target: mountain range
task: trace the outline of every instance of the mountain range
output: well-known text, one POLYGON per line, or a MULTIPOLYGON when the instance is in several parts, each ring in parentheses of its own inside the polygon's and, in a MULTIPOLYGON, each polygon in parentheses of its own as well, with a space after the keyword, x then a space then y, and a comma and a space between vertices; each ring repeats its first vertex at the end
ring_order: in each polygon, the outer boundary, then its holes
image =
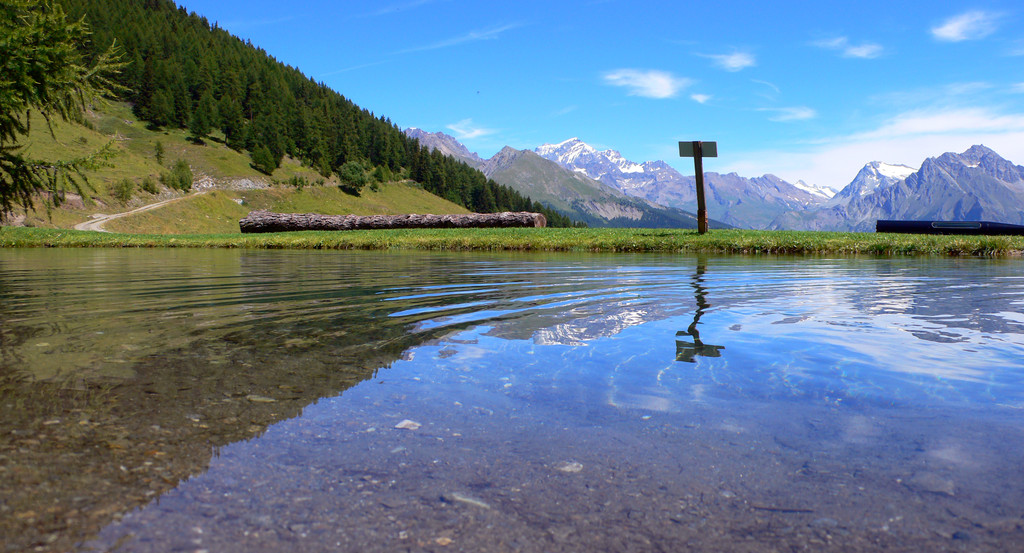
MULTIPOLYGON (((537 154, 562 166, 600 181, 631 195, 662 205, 696 211, 696 177, 683 175, 663 161, 633 162, 625 159, 617 150, 598 151, 575 137, 558 144, 545 144, 536 149, 537 154)), ((724 174, 705 172, 705 192, 709 217, 732 226, 747 228, 765 228, 780 214, 824 204, 836 191, 811 187, 801 182, 793 185, 771 174, 751 179, 742 177, 734 173, 724 174)))
MULTIPOLYGON (((616 187, 592 178, 585 174, 562 166, 529 150, 517 150, 507 146, 486 161, 466 148, 453 137, 441 132, 429 133, 413 127, 404 131, 409 137, 417 139, 420 144, 460 160, 481 171, 489 178, 581 222, 597 227, 667 228, 696 228, 696 217, 693 212, 672 206, 660 205, 640 197, 635 197, 616 187)), ((712 228, 723 228, 729 226, 717 221, 711 221, 712 228)))
MULTIPOLYGON (((772 174, 749 178, 733 173, 704 172, 708 214, 720 226, 760 229, 859 231, 873 231, 877 219, 942 220, 987 220, 1024 225, 1024 167, 1015 165, 985 146, 977 145, 960 154, 949 152, 925 160, 920 169, 874 161, 867 163, 847 186, 838 191, 798 181, 792 184, 772 174)), ((664 223, 655 226, 675 226, 673 218, 684 212, 681 228, 691 228, 692 214, 696 209, 695 177, 683 175, 663 161, 633 162, 614 150, 597 150, 576 137, 557 144, 544 144, 532 151, 505 148, 485 161, 449 135, 408 129, 405 134, 481 170, 489 177, 591 226, 650 226, 654 220, 664 223)))
POLYGON ((1024 167, 1015 165, 984 145, 976 145, 959 154, 951 152, 926 159, 918 170, 875 162, 867 164, 850 184, 826 205, 818 209, 803 212, 795 211, 780 216, 768 228, 779 229, 872 231, 877 219, 966 221, 981 220, 1024 225, 1024 167))

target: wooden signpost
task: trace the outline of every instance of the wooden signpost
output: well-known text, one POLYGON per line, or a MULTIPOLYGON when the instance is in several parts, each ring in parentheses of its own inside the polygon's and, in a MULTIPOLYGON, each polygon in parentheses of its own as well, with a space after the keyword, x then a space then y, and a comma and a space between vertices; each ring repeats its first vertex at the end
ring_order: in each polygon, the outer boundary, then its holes
POLYGON ((697 141, 687 142, 679 141, 679 147, 680 157, 694 157, 696 183, 697 203, 698 204, 697 215, 698 233, 703 234, 707 232, 708 228, 708 219, 705 200, 704 189, 704 179, 702 163, 702 157, 717 157, 717 143, 697 141))

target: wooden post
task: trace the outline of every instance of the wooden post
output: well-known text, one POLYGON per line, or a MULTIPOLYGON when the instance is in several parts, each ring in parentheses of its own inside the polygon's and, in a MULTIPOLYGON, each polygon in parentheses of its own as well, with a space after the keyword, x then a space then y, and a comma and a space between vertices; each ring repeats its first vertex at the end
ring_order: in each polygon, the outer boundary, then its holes
POLYGON ((708 230, 708 218, 705 199, 703 166, 702 165, 702 157, 717 157, 717 142, 711 142, 693 141, 691 142, 679 142, 680 157, 694 157, 697 201, 697 225, 699 234, 705 234, 708 230))
POLYGON ((708 220, 704 190, 704 179, 702 163, 702 141, 693 141, 696 185, 697 203, 698 207, 697 212, 697 216, 698 234, 705 234, 708 230, 708 220))

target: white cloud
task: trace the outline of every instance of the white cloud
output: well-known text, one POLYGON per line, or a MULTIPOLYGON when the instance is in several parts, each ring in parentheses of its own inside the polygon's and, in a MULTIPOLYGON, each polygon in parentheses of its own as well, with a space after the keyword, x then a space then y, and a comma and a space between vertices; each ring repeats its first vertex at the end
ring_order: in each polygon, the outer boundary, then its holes
POLYGON ((620 69, 603 74, 605 83, 615 86, 627 87, 629 94, 644 97, 662 99, 675 97, 681 90, 691 85, 693 81, 685 78, 677 77, 668 72, 656 70, 620 69))
POLYGON ((1015 83, 1011 88, 1012 92, 1017 93, 1024 93, 1024 82, 1020 83, 1015 83))
POLYGON ((776 113, 768 120, 779 122, 787 122, 811 119, 818 115, 814 109, 804 106, 798 106, 794 107, 772 108, 761 108, 756 111, 776 113))
POLYGON ((720 54, 716 55, 710 54, 699 54, 700 56, 711 59, 721 68, 731 72, 737 72, 746 68, 751 67, 756 65, 756 61, 753 55, 745 52, 735 52, 731 54, 720 54))
POLYGON ((883 54, 884 50, 883 46, 875 43, 864 43, 856 45, 850 43, 849 39, 845 36, 832 39, 822 40, 814 42, 811 45, 826 49, 840 51, 843 57, 852 58, 870 59, 879 57, 883 54))
POLYGON ((962 108, 938 111, 930 110, 916 110, 900 114, 888 120, 877 129, 849 137, 854 140, 870 140, 894 137, 907 137, 925 135, 961 133, 998 133, 1018 131, 1024 133, 1024 114, 998 114, 987 108, 962 108))
POLYGON ((844 50, 844 56, 855 58, 870 59, 878 57, 883 53, 883 46, 872 43, 866 43, 855 46, 850 46, 844 50))
POLYGON ((931 29, 932 35, 937 39, 942 41, 957 42, 967 40, 972 40, 984 38, 995 32, 1000 15, 992 12, 976 10, 966 12, 948 19, 942 24, 931 29))
POLYGON ((712 97, 711 95, 703 94, 693 94, 689 97, 693 100, 701 104, 707 103, 712 97))
POLYGON ((472 119, 467 118, 455 123, 447 125, 447 128, 453 131, 459 140, 467 140, 489 135, 495 133, 495 130, 479 127, 474 125, 472 119))
POLYGON ((841 49, 847 46, 848 42, 849 42, 847 37, 838 37, 833 39, 828 39, 816 41, 812 43, 815 46, 827 49, 841 49))
POLYGON ((917 167, 925 158, 938 156, 947 151, 961 152, 975 144, 984 144, 1016 164, 1024 163, 1024 113, 1000 113, 987 108, 962 107, 950 109, 914 110, 898 114, 880 123, 876 128, 855 134, 826 138, 799 151, 797 144, 789 151, 766 150, 737 153, 731 158, 737 160, 725 167, 724 172, 733 171, 746 175, 773 173, 791 182, 802 179, 808 182, 840 189, 850 182, 865 163, 874 160, 917 167))

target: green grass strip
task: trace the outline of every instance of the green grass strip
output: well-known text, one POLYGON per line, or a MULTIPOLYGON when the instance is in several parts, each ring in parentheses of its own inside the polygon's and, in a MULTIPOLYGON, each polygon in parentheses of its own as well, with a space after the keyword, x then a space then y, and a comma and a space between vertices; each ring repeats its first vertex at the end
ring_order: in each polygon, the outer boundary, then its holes
POLYGON ((55 229, 1 227, 0 247, 106 247, 169 248, 333 249, 393 250, 592 252, 619 252, 838 255, 911 256, 922 255, 1005 257, 1019 257, 1024 250, 1024 237, 988 236, 942 236, 895 234, 729 230, 715 230, 701 236, 692 230, 658 229, 563 229, 551 228, 378 230, 368 231, 171 235, 106 233, 55 229))

